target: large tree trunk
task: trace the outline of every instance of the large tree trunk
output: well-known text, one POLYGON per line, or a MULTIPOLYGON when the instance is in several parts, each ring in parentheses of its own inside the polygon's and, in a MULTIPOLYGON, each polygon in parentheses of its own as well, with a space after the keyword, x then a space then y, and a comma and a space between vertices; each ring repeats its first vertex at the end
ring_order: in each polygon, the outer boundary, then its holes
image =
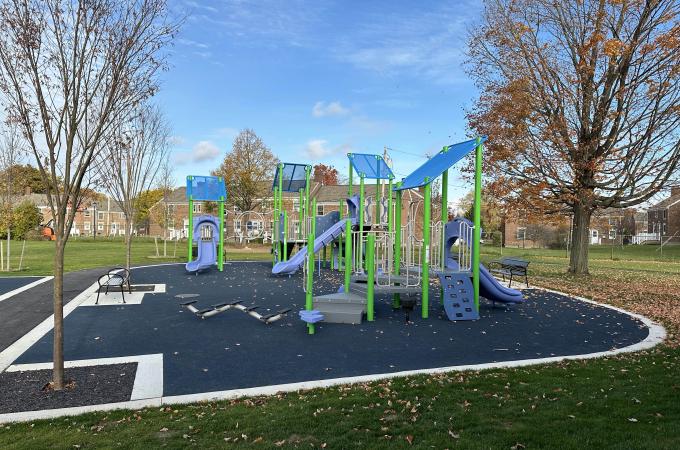
POLYGON ((54 275, 53 303, 54 317, 53 359, 53 390, 59 390, 63 389, 64 383, 64 366, 63 343, 63 291, 64 257, 64 248, 67 241, 58 233, 55 243, 54 265, 53 269, 54 275))
POLYGON ((574 208, 574 216, 572 226, 570 259, 569 272, 575 274, 588 274, 589 242, 590 234, 589 229, 592 213, 592 209, 583 205, 576 205, 574 208))

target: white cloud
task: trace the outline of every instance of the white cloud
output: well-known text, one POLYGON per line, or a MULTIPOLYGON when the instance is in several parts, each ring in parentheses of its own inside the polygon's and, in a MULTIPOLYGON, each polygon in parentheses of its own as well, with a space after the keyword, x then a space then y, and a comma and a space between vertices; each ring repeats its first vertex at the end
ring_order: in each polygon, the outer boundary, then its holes
POLYGON ((314 117, 338 116, 343 116, 349 114, 350 110, 342 105, 339 101, 335 101, 327 103, 322 101, 317 101, 312 109, 312 113, 314 117))
POLYGON ((304 149, 304 155, 313 160, 317 160, 334 155, 351 151, 351 146, 348 144, 344 144, 334 147, 330 147, 327 140, 321 139, 313 139, 308 141, 304 149))
POLYGON ((194 162, 201 162, 208 161, 212 160, 216 158, 220 155, 220 151, 215 144, 210 141, 199 141, 193 148, 191 152, 191 160, 194 162))
POLYGON ((184 145, 187 141, 181 136, 170 136, 168 140, 169 145, 177 147, 184 145))

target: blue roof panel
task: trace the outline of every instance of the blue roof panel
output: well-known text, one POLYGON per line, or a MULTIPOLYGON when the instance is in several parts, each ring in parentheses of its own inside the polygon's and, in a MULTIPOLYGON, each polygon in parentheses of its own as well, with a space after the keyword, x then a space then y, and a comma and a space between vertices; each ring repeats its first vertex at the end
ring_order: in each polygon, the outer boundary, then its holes
POLYGON ((272 190, 278 188, 279 184, 279 177, 282 172, 282 192, 299 192, 300 189, 305 189, 306 185, 306 169, 308 166, 304 164, 284 163, 282 171, 277 168, 272 186, 272 190))
MULTIPOLYGON (((423 186, 433 181, 445 171, 451 167, 475 149, 477 142, 476 138, 470 140, 448 146, 432 157, 404 179, 400 187, 393 190, 400 190, 411 189, 423 186)), ((480 140, 481 144, 485 142, 487 138, 484 135, 480 140)))
POLYGON ((224 180, 222 177, 210 176, 188 176, 186 194, 188 199, 200 201, 226 201, 227 197, 226 188, 224 180))
POLYGON ((361 177, 362 173, 364 177, 370 179, 388 179, 395 178, 392 171, 384 160, 382 156, 373 154, 351 153, 348 156, 356 173, 361 177))

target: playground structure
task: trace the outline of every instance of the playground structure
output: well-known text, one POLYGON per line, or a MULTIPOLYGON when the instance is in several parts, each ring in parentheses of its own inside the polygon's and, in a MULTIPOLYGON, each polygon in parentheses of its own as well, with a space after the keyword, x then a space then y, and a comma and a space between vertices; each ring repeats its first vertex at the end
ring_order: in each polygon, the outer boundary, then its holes
MULTIPOLYGON (((310 335, 314 333, 314 324, 320 321, 359 324, 365 314, 368 321, 374 321, 375 298, 376 294, 391 294, 393 308, 411 308, 415 301, 410 298, 402 305, 402 295, 412 296, 420 293, 422 318, 427 318, 430 310, 429 288, 431 274, 439 279, 442 303, 448 318, 453 321, 479 319, 479 295, 495 303, 520 303, 524 299, 519 291, 502 286, 480 262, 479 251, 481 236, 481 168, 484 137, 478 138, 447 146, 401 181, 394 184, 394 174, 380 155, 350 153, 348 157, 350 162, 347 207, 349 217, 341 218, 339 213, 328 227, 322 230, 316 229, 317 220, 306 220, 307 244, 290 257, 291 248, 286 228, 286 212, 281 209, 281 193, 293 185, 300 190, 301 202, 303 189, 306 193, 304 205, 308 206, 308 177, 295 179, 296 164, 283 164, 278 167, 274 185, 275 197, 275 221, 280 223, 275 244, 273 274, 291 274, 302 268, 306 298, 305 311, 300 313, 300 318, 307 323, 310 335), (449 221, 447 204, 448 169, 472 152, 475 154, 475 176, 474 221, 456 219, 449 221), (319 296, 313 294, 315 260, 322 251, 324 261, 327 247, 331 249, 331 268, 344 269, 344 283, 336 293, 319 296), (402 218, 403 192, 417 189, 423 196, 422 215, 418 203, 409 205, 405 224, 402 218), (441 217, 432 218, 432 183, 441 176, 441 217), (365 196, 366 180, 375 180, 376 187, 372 205, 365 196), (354 171, 359 177, 359 194, 353 194, 354 171), (422 217, 421 232, 418 236, 419 221, 422 217)), ((312 200, 312 211, 316 210, 312 200)))
POLYGON ((210 268, 216 264, 219 271, 223 271, 224 251, 224 206, 227 197, 225 184, 222 177, 206 176, 188 176, 186 194, 189 202, 188 253, 188 261, 185 267, 188 272, 198 274, 199 271, 210 268), (218 218, 210 215, 202 215, 194 217, 194 201, 209 201, 218 203, 218 218), (193 244, 197 243, 197 259, 193 259, 193 244))

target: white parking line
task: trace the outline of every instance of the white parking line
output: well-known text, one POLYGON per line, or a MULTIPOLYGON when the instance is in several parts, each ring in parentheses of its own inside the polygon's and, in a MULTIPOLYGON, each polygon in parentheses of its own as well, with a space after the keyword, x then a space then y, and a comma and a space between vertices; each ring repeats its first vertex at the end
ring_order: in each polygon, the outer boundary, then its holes
POLYGON ((39 285, 48 281, 54 278, 53 276, 46 276, 35 281, 11 291, 4 294, 0 295, 0 302, 4 300, 8 299, 20 293, 39 285))

